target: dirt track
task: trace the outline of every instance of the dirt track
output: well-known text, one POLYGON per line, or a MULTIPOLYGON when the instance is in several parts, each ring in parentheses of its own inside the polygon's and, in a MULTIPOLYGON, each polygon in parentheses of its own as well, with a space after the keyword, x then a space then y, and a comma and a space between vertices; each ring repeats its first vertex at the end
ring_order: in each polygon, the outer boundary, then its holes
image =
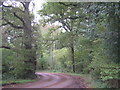
POLYGON ((23 84, 17 84, 4 86, 3 88, 88 88, 86 84, 85 84, 83 79, 80 77, 69 75, 61 73, 50 73, 40 72, 35 73, 39 76, 40 76, 40 80, 37 80, 39 81, 23 84))

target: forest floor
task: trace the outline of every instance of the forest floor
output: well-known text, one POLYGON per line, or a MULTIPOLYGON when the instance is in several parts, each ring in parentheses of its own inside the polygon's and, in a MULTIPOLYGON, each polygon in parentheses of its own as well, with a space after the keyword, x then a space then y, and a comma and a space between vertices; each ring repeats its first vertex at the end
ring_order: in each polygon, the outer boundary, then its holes
POLYGON ((1 88, 89 88, 87 84, 85 83, 84 79, 79 76, 77 76, 61 73, 55 73, 41 72, 37 72, 36 74, 37 74, 39 79, 38 81, 22 84, 13 84, 4 86, 1 88))

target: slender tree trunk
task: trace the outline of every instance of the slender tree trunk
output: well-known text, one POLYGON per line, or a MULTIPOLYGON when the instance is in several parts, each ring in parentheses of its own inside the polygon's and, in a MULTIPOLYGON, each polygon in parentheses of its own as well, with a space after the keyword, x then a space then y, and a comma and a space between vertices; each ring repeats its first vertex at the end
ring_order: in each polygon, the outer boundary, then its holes
MULTIPOLYGON (((44 70, 44 63, 42 61, 41 65, 41 69, 44 70)), ((43 53, 41 49, 40 55, 41 54, 40 58, 43 58, 43 53)))
POLYGON ((74 73, 75 71, 75 66, 74 53, 74 44, 73 39, 72 37, 71 48, 70 46, 71 50, 72 60, 72 67, 74 73))

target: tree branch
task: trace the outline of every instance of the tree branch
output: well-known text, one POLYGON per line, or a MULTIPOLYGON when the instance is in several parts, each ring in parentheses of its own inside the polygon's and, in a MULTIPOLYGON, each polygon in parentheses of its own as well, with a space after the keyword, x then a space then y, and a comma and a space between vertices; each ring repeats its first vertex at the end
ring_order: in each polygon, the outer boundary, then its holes
POLYGON ((5 46, 0 46, 0 48, 11 49, 11 47, 5 46))
POLYGON ((65 26, 62 27, 67 31, 65 32, 69 32, 65 26))
POLYGON ((8 24, 12 27, 15 28, 19 29, 23 29, 23 27, 21 26, 17 26, 10 22, 6 19, 4 17, 4 19, 7 23, 8 24))
POLYGON ((25 5, 24 2, 20 2, 23 6, 25 9, 25 5))
POLYGON ((0 27, 8 25, 8 23, 3 23, 5 24, 0 25, 0 27))
POLYGON ((13 8, 13 6, 7 6, 2 4, 3 7, 10 8, 10 7, 13 8))
POLYGON ((24 20, 20 17, 14 12, 14 16, 16 17, 23 22, 23 26, 25 24, 24 20))
POLYGON ((79 5, 75 4, 66 4, 62 2, 59 2, 59 4, 61 4, 65 6, 74 6, 75 7, 79 5))
POLYGON ((70 27, 63 20, 59 20, 59 22, 61 22, 63 25, 64 28, 67 32, 70 32, 68 30, 71 30, 70 27), (64 27, 66 26, 67 28, 64 27), (67 30, 67 29, 69 29, 67 30))
MULTIPOLYGON (((16 8, 12 6, 7 6, 2 4, 3 7, 8 8, 16 8)), ((24 13, 24 11, 18 8, 17 9, 24 13)))

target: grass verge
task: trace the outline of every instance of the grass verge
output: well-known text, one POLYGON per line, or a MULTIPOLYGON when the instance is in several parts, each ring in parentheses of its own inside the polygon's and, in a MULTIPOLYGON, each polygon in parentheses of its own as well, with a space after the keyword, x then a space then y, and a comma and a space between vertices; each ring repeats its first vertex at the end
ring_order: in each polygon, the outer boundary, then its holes
POLYGON ((91 75, 89 74, 84 74, 70 73, 65 73, 67 74, 75 76, 79 76, 84 79, 85 83, 87 84, 89 88, 106 88, 107 85, 104 83, 103 83, 100 81, 92 79, 91 75))
POLYGON ((2 82, 2 86, 13 84, 20 84, 24 83, 33 82, 37 80, 24 80, 20 79, 18 80, 4 80, 0 82, 0 85, 2 82))

